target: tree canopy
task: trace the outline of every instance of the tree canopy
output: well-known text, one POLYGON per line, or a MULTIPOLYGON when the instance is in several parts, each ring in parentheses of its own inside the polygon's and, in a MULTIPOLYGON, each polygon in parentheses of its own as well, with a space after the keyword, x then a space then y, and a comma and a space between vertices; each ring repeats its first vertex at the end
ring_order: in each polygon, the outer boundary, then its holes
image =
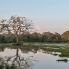
POLYGON ((0 22, 0 32, 3 33, 7 34, 5 33, 12 34, 16 37, 16 41, 18 44, 19 40, 19 36, 24 33, 27 32, 29 32, 32 27, 32 21, 28 20, 26 17, 12 16, 8 19, 2 19, 0 22))

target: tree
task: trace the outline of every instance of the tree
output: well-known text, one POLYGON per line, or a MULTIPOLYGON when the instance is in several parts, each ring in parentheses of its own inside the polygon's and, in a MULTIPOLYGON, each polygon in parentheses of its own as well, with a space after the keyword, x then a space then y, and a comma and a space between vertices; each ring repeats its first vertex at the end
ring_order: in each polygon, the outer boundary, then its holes
POLYGON ((10 35, 11 34, 15 34, 13 35, 17 38, 16 39, 17 44, 19 41, 20 35, 24 34, 25 32, 29 32, 32 27, 32 21, 31 21, 27 19, 26 18, 26 17, 12 16, 10 17, 12 18, 5 20, 7 19, 2 19, 0 22, 0 31, 3 35, 3 33, 8 33, 10 35))
POLYGON ((42 42, 47 42, 48 38, 46 34, 48 33, 44 32, 42 34, 42 42))
POLYGON ((55 32, 52 38, 53 42, 61 42, 62 38, 61 40, 61 35, 59 33, 55 32))
POLYGON ((36 42, 40 42, 41 40, 41 34, 36 32, 35 32, 31 34, 31 41, 36 42))
POLYGON ((69 41, 69 31, 66 31, 61 35, 62 41, 67 41, 65 42, 69 41))
POLYGON ((52 41, 53 33, 49 32, 43 32, 42 35, 42 41, 47 42, 51 42, 52 41))

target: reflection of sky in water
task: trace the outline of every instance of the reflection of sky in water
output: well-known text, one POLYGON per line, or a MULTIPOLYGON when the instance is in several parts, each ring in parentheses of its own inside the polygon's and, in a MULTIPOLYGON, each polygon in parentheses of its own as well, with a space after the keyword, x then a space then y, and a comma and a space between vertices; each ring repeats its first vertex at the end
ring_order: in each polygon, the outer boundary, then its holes
MULTIPOLYGON (((69 62, 67 63, 62 62, 58 62, 55 60, 60 59, 60 57, 51 55, 52 54, 43 53, 40 51, 39 51, 36 53, 35 54, 31 52, 26 53, 22 53, 20 49, 19 51, 19 55, 27 58, 27 57, 32 56, 34 61, 35 60, 37 61, 35 61, 33 66, 32 69, 69 69, 69 62)), ((16 54, 16 50, 14 49, 7 49, 7 48, 3 51, 5 52, 0 52, 0 57, 11 56, 17 55, 16 54)))

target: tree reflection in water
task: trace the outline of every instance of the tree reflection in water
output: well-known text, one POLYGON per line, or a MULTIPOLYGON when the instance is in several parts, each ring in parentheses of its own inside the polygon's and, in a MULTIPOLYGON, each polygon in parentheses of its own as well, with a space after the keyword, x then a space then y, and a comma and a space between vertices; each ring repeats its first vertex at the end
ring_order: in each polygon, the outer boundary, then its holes
POLYGON ((32 56, 31 56, 27 58, 21 57, 18 52, 19 52, 19 48, 17 48, 16 51, 16 55, 15 56, 5 57, 4 58, 0 57, 0 69, 29 69, 32 65, 32 58, 31 60, 32 56))
MULTIPOLYGON (((31 55, 31 57, 27 57, 27 58, 23 56, 23 58, 20 54, 19 52, 20 50, 22 54, 23 53, 26 54, 24 53, 28 54, 29 52, 33 52, 35 54, 39 52, 45 53, 57 56, 62 57, 60 56, 67 57, 65 56, 69 57, 69 54, 67 55, 64 53, 69 52, 69 49, 65 49, 65 50, 60 48, 58 49, 54 49, 51 47, 46 47, 32 46, 9 46, 5 47, 7 46, 2 46, 1 48, 0 46, 0 51, 3 51, 7 48, 9 48, 11 52, 12 49, 15 49, 16 51, 16 55, 12 56, 7 55, 10 57, 4 57, 4 59, 1 55, 0 58, 0 69, 30 69, 32 67, 33 61, 37 61, 35 60, 31 60, 33 59, 31 55), (63 52, 64 51, 66 52, 63 52)), ((60 61, 68 62, 67 59, 65 61, 61 59, 60 61)), ((57 58, 57 60, 58 60, 58 59, 57 58)), ((55 59, 55 61, 56 61, 56 60, 55 59)))

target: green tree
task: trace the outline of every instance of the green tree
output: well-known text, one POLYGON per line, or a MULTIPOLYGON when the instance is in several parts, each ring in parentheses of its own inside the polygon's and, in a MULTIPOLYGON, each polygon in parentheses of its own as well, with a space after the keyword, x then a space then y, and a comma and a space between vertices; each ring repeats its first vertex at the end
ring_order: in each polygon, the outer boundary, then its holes
POLYGON ((52 41, 55 42, 61 42, 62 38, 61 40, 61 35, 58 33, 56 31, 52 38, 52 41))
POLYGON ((31 34, 31 41, 36 42, 40 42, 41 40, 41 34, 36 32, 35 32, 31 34))
POLYGON ((53 33, 47 32, 43 32, 42 36, 42 40, 45 42, 51 42, 52 41, 53 33))
POLYGON ((2 19, 0 22, 0 32, 3 33, 8 33, 9 35, 12 34, 16 37, 16 41, 18 44, 19 40, 20 35, 26 32, 29 32, 32 27, 32 21, 28 20, 26 17, 22 17, 16 16, 18 17, 12 16, 11 18, 6 20, 2 19))

